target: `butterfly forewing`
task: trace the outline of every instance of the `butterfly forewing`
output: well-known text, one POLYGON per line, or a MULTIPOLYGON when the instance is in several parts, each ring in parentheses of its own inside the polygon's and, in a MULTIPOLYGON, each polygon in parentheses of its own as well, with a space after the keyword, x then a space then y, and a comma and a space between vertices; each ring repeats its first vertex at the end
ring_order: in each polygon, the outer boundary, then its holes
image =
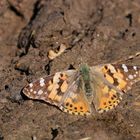
POLYGON ((104 77, 112 84, 118 88, 118 89, 123 91, 124 92, 129 91, 127 90, 131 89, 133 84, 140 80, 140 67, 138 66, 134 66, 122 64, 108 64, 104 66, 101 69, 104 74, 104 77))
POLYGON ((132 88, 132 85, 136 82, 140 80, 140 68, 137 66, 128 66, 124 64, 108 64, 104 65, 100 65, 92 67, 91 66, 91 70, 93 75, 93 86, 94 92, 93 90, 94 96, 94 103, 96 110, 98 110, 100 112, 107 111, 117 106, 122 98, 123 94, 124 93, 128 90, 132 88))
POLYGON ((23 93, 28 97, 32 99, 44 100, 44 101, 58 106, 61 102, 62 98, 69 87, 70 83, 74 80, 76 72, 75 70, 69 70, 67 71, 61 72, 57 72, 56 74, 45 77, 38 80, 29 84, 23 89, 23 93))

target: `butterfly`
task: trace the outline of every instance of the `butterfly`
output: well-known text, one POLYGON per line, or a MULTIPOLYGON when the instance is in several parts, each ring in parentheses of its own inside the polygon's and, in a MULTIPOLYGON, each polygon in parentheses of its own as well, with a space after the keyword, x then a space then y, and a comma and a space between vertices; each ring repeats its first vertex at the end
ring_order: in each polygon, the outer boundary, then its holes
POLYGON ((132 88, 132 85, 140 80, 140 67, 138 66, 131 66, 123 64, 106 64, 94 66, 91 67, 86 64, 82 64, 78 70, 74 69, 55 73, 55 74, 44 77, 37 80, 29 84, 23 88, 23 92, 28 98, 42 100, 46 102, 56 106, 61 110, 70 114, 88 116, 86 115, 91 115, 93 111, 92 108, 92 103, 94 106, 96 111, 100 113, 108 111, 114 108, 119 104, 122 99, 123 95, 129 90, 132 88))

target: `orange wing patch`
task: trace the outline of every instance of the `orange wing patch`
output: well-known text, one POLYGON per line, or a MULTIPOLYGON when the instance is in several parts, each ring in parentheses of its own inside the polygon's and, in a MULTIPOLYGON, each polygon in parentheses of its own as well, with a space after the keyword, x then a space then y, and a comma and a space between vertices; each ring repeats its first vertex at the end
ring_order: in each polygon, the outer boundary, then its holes
POLYGON ((125 75, 121 72, 119 68, 117 68, 110 64, 103 66, 102 71, 104 74, 104 76, 108 82, 117 87, 119 90, 124 91, 125 90, 127 86, 127 82, 125 78, 125 75))
POLYGON ((90 115, 91 112, 90 107, 86 99, 81 96, 78 95, 74 98, 67 98, 64 102, 62 106, 60 108, 61 110, 70 114, 78 115, 87 116, 85 115, 90 115))
POLYGON ((42 100, 49 103, 53 105, 59 106, 61 103, 62 99, 65 94, 65 93, 70 85, 69 83, 74 79, 75 75, 78 72, 75 70, 70 70, 62 72, 57 72, 56 74, 45 77, 35 81, 29 84, 23 89, 23 93, 28 97, 32 99, 35 99, 42 100))
MULTIPOLYGON (((118 97, 117 92, 113 89, 107 89, 109 90, 108 93, 104 94, 104 96, 101 97, 99 101, 99 104, 97 109, 99 112, 100 113, 105 112, 103 111, 107 111, 114 108, 115 107, 119 104, 120 100, 118 97)), ((107 87, 106 85, 105 87, 107 87)), ((102 92, 104 93, 104 91, 102 92)))

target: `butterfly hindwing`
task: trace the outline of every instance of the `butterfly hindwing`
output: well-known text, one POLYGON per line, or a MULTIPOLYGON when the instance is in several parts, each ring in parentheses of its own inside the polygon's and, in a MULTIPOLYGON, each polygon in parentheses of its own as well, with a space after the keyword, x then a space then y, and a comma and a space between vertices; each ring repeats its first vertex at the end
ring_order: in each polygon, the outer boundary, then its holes
POLYGON ((67 112, 71 114, 78 115, 87 116, 85 115, 90 115, 91 113, 91 108, 86 96, 85 90, 83 89, 83 85, 82 81, 83 82, 81 78, 81 76, 80 74, 78 78, 77 76, 76 82, 75 80, 72 85, 68 91, 67 91, 66 95, 67 95, 63 101, 63 103, 62 103, 60 108, 65 112, 67 112))
POLYGON ((97 83, 95 84, 94 85, 94 94, 95 92, 94 96, 95 94, 94 98, 94 102, 93 100, 96 110, 100 113, 101 113, 105 111, 107 111, 111 109, 112 109, 118 105, 121 99, 120 92, 114 89, 109 85, 106 85, 103 81, 102 79, 98 79, 97 83))

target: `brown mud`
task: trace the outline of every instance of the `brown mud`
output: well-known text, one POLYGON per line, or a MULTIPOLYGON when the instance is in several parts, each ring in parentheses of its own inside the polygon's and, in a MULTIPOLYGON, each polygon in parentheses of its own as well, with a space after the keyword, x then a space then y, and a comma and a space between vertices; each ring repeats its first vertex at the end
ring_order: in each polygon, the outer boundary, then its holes
MULTIPOLYGON (((29 100, 21 95, 22 88, 29 82, 41 77, 58 71, 65 70, 71 67, 78 68, 81 63, 87 63, 91 66, 106 63, 115 62, 119 60, 124 60, 130 56, 140 52, 140 0, 117 0, 106 0, 102 1, 98 0, 49 0, 1 0, 0 3, 0 83, 0 140, 85 140, 140 140, 140 83, 136 83, 130 91, 123 98, 122 102, 116 109, 103 114, 97 114, 92 117, 87 118, 79 116, 75 116, 64 113, 55 107, 42 102, 29 100), (65 52, 51 61, 48 58, 48 51, 51 50, 58 51, 61 44, 65 44, 66 48, 65 52)), ((140 56, 124 63, 136 64, 140 64, 140 56)))

